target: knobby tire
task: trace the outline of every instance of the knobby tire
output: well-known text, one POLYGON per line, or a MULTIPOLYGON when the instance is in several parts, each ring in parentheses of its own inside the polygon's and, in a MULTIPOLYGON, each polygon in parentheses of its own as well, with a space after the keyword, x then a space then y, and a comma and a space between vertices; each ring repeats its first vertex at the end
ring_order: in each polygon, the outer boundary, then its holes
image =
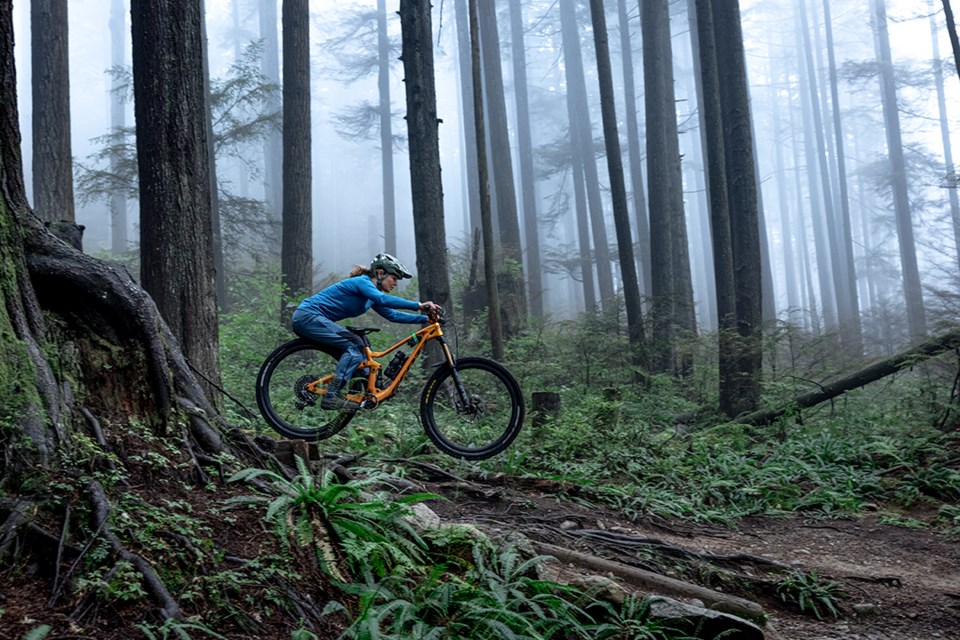
POLYGON ((256 381, 256 399, 262 416, 275 431, 288 438, 313 441, 329 438, 344 429, 357 412, 324 410, 319 407, 322 396, 306 394, 316 404, 310 405, 297 395, 296 381, 311 375, 320 377, 335 369, 339 354, 325 345, 304 339, 295 339, 280 346, 269 355, 261 367, 256 381), (299 410, 295 407, 299 400, 304 406, 299 410))
POLYGON ((458 359, 453 368, 448 364, 441 366, 427 382, 421 395, 420 412, 424 429, 427 435, 440 450, 454 457, 471 460, 485 459, 502 452, 515 440, 521 429, 525 410, 522 392, 516 380, 502 365, 484 358, 470 357, 458 359), (454 368, 459 374, 468 398, 467 406, 463 405, 454 381, 454 368))

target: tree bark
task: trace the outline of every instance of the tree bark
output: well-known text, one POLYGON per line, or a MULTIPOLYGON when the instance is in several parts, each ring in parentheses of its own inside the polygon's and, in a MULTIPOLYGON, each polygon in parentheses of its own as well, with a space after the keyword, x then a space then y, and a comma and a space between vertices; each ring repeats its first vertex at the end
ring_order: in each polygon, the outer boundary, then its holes
POLYGON ((669 8, 667 0, 645 0, 641 3, 641 23, 643 44, 647 155, 651 244, 652 282, 652 325, 651 348, 654 369, 663 372, 675 370, 674 337, 676 326, 695 332, 695 325, 683 198, 682 177, 675 100, 669 8))
POLYGON ((447 308, 450 300, 439 145, 439 123, 437 112, 430 6, 429 0, 401 0, 399 13, 402 33, 402 58, 404 66, 411 181, 417 270, 421 300, 431 300, 447 308))
POLYGON ((569 121, 572 151, 580 160, 585 182, 595 266, 601 307, 605 310, 612 309, 614 302, 614 293, 609 248, 600 193, 591 121, 587 95, 579 28, 573 0, 560 0, 559 4, 566 78, 569 121))
POLYGON ((75 222, 70 124, 70 99, 67 0, 34 0, 30 3, 33 109, 33 184, 34 210, 41 219, 47 222, 75 222))
POLYGON ((495 0, 484 0, 478 7, 486 113, 488 121, 487 133, 490 143, 489 156, 495 195, 500 257, 505 263, 502 277, 508 286, 500 295, 504 334, 508 337, 517 334, 525 323, 527 312, 526 296, 524 290, 523 262, 515 183, 509 136, 509 130, 501 61, 495 0))
POLYGON ((499 285, 497 277, 490 195, 486 146, 484 98, 481 64, 478 6, 477 0, 469 0, 469 13, 472 69, 473 107, 479 176, 481 225, 483 239, 484 271, 487 295, 487 317, 493 358, 501 361, 504 356, 504 346, 499 293, 499 285))
POLYGON ((892 191, 902 274, 902 284, 907 314, 910 341, 922 339, 927 332, 921 280, 918 266, 901 133, 898 102, 893 70, 893 65, 887 29, 885 0, 871 0, 871 14, 876 37, 877 59, 880 70, 880 84, 886 136, 890 165, 890 179, 892 191))
POLYGON ((760 380, 762 372, 762 274, 758 190, 745 58, 738 0, 713 0, 712 8, 718 69, 725 69, 724 81, 720 85, 721 106, 724 131, 724 147, 727 175, 736 304, 737 331, 739 340, 737 374, 737 407, 742 410, 756 407, 760 397, 760 380))
MULTIPOLYGON (((214 135, 211 97, 209 59, 209 45, 207 35, 205 12, 202 12, 202 41, 203 81, 204 93, 203 97, 206 132, 206 151, 209 170, 208 176, 211 213, 212 255, 212 265, 214 272, 215 294, 216 303, 220 311, 229 311, 229 302, 227 296, 227 289, 222 230, 216 156, 216 148, 214 135)), ((203 10, 203 0, 201 0, 201 9, 203 10)))
POLYGON ((626 0, 618 0, 618 11, 624 84, 625 114, 627 133, 631 192, 636 220, 640 290, 642 295, 649 296, 651 291, 650 232, 648 218, 646 191, 644 185, 637 110, 636 84, 633 61, 633 49, 631 41, 626 0))
POLYGON ((311 104, 310 97, 309 4, 306 0, 282 0, 283 64, 283 200, 281 266, 283 287, 286 294, 296 296, 308 295, 313 290, 312 218, 311 104))
POLYGON ((136 2, 132 4, 133 64, 141 216, 140 233, 141 255, 141 284, 153 298, 191 363, 214 385, 219 383, 218 327, 212 258, 212 228, 202 54, 202 16, 200 0, 180 0, 160 4, 136 2))
POLYGON ((646 348, 639 285, 633 249, 625 183, 614 98, 613 77, 610 59, 606 20, 604 12, 603 0, 591 0, 590 5, 597 62, 597 71, 600 94, 603 129, 619 255, 620 266, 628 327, 628 337, 632 359, 639 364, 646 366, 646 348))
POLYGON ((716 293, 718 332, 719 396, 720 410, 730 417, 738 413, 737 380, 736 297, 731 230, 731 218, 725 155, 724 131, 721 107, 720 86, 711 4, 710 0, 695 0, 695 12, 690 16, 694 20, 700 64, 699 90, 703 144, 706 152, 714 275, 716 293))

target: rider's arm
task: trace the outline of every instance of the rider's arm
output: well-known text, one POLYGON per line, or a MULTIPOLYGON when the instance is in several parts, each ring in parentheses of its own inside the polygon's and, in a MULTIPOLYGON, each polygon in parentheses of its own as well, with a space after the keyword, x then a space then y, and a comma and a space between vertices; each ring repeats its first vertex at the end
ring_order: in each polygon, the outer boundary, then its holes
POLYGON ((420 303, 416 301, 408 300, 390 295, 379 290, 368 277, 359 277, 354 279, 361 292, 365 297, 373 302, 373 307, 380 313, 380 308, 389 309, 398 309, 416 311, 420 310, 420 303))
POLYGON ((386 319, 396 323, 415 324, 429 322, 429 318, 425 315, 421 314, 414 314, 396 310, 385 306, 374 305, 372 309, 386 319))

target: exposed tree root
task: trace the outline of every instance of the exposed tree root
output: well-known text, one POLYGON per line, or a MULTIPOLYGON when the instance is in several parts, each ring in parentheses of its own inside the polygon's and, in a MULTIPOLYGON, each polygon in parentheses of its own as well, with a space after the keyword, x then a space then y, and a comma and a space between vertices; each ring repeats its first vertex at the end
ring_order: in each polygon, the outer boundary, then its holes
POLYGON ((165 619, 182 619, 182 614, 179 605, 166 588, 163 583, 150 564, 143 557, 128 550, 113 532, 107 523, 111 508, 107 497, 101 485, 93 479, 88 485, 93 509, 93 516, 97 527, 115 555, 121 560, 130 563, 143 577, 146 588, 160 606, 160 614, 165 619))

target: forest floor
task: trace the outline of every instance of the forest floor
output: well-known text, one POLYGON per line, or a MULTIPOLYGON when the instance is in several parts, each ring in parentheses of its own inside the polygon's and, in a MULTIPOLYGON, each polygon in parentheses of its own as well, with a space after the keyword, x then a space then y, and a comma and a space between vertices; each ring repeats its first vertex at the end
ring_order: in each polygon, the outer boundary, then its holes
MULTIPOLYGON (((878 512, 856 519, 808 520, 798 517, 753 517, 738 522, 735 528, 649 518, 630 519, 616 510, 597 506, 578 487, 547 480, 502 476, 459 478, 435 466, 392 460, 406 470, 404 476, 421 490, 444 496, 426 503, 446 523, 472 523, 485 530, 518 531, 534 542, 553 544, 633 566, 654 568, 761 604, 768 615, 767 640, 960 640, 960 546, 956 538, 930 528, 909 528, 882 523, 878 512), (778 576, 765 576, 765 568, 777 564, 837 582, 849 596, 840 601, 840 617, 803 615, 778 600, 772 586, 778 576), (645 540, 630 547, 614 543, 625 540, 645 540), (719 584, 721 574, 738 578, 719 584)), ((45 606, 50 596, 49 578, 33 576, 28 566, 0 574, 0 640, 20 640, 28 630, 43 622, 54 625, 50 638, 91 638, 117 640, 140 636, 131 626, 148 615, 149 604, 124 611, 122 621, 110 614, 92 615, 82 632, 70 621, 78 614, 73 605, 45 606)), ((218 527, 217 543, 229 553, 253 559, 274 550, 257 511, 240 512, 229 527, 218 527)), ((180 491, 167 497, 190 501, 195 511, 215 518, 222 494, 180 491)), ((262 629, 258 638, 289 638, 289 629, 262 629)), ((563 580, 577 577, 579 569, 569 566, 562 567, 563 580)), ((917 521, 932 520, 935 514, 911 513, 917 521)), ((227 631, 225 638, 252 637, 227 631)))
MULTIPOLYGON (((837 583, 849 595, 841 601, 839 619, 825 613, 822 620, 790 609, 768 589, 766 595, 731 583, 723 590, 760 603, 770 617, 767 637, 788 640, 922 640, 939 639, 960 640, 960 546, 957 539, 929 529, 908 528, 881 523, 877 513, 856 519, 808 520, 798 517, 752 517, 739 522, 735 529, 650 519, 630 520, 614 510, 599 508, 574 499, 558 500, 556 484, 505 478, 494 479, 487 492, 476 488, 487 483, 483 479, 471 478, 469 494, 456 482, 426 483, 425 488, 449 499, 429 503, 445 521, 472 522, 480 526, 519 531, 536 541, 546 542, 627 564, 638 564, 635 551, 582 536, 583 530, 613 531, 621 536, 660 540, 665 548, 680 547, 703 559, 737 557, 735 573, 759 576, 757 569, 766 559, 837 583)), ((912 513, 917 520, 931 519, 936 514, 912 513)))

